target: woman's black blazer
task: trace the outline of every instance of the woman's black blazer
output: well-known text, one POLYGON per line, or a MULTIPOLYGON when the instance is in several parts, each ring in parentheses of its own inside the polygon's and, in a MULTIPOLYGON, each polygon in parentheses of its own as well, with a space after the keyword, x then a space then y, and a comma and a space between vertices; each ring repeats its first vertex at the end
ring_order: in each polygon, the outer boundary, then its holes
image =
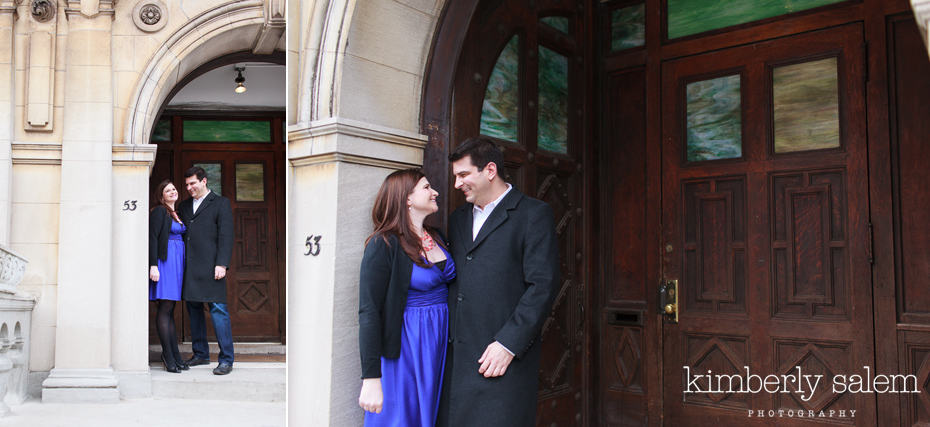
POLYGON ((172 219, 168 212, 166 207, 159 205, 154 208, 150 213, 149 224, 149 266, 157 266, 157 260, 167 260, 167 251, 168 241, 172 219))
MULTIPOLYGON (((412 272, 413 262, 400 245, 399 239, 394 235, 388 235, 389 244, 379 235, 374 235, 366 246, 360 268, 359 299, 359 344, 361 360, 362 378, 381 378, 381 356, 388 358, 397 358, 400 354, 402 321, 412 272)), ((444 236, 438 236, 445 243, 444 236)))

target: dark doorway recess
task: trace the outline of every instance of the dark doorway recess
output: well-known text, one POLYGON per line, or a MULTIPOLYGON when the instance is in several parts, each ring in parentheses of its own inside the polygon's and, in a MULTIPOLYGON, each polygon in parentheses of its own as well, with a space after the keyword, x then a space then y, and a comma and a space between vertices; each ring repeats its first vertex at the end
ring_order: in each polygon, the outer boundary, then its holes
MULTIPOLYGON (((228 302, 234 339, 240 342, 286 342, 284 314, 285 300, 283 247, 279 246, 284 234, 284 171, 283 112, 237 112, 222 111, 174 112, 169 110, 164 112, 155 127, 151 141, 159 145, 150 181, 153 191, 161 180, 170 177, 178 188, 181 201, 189 197, 184 186, 184 171, 195 165, 203 167, 208 173, 208 187, 231 200, 235 233, 233 253, 227 281, 228 302)), ((187 313, 182 302, 176 310, 176 318, 182 326, 184 342, 190 340, 187 313)), ((212 337, 212 324, 208 323, 208 334, 212 337)))

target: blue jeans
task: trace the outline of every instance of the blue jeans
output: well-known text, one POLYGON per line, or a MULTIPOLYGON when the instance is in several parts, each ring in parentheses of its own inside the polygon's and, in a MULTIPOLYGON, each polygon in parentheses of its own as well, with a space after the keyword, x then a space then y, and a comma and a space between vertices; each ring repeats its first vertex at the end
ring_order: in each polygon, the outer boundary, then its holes
MULTIPOLYGON (((208 302, 212 320, 220 351, 218 359, 219 363, 232 364, 234 360, 233 343, 231 332, 231 324, 226 303, 220 303, 208 302)), ((187 302, 186 304, 189 314, 192 339, 192 348, 194 356, 202 359, 209 360, 209 348, 206 336, 206 328, 203 302, 187 302)))

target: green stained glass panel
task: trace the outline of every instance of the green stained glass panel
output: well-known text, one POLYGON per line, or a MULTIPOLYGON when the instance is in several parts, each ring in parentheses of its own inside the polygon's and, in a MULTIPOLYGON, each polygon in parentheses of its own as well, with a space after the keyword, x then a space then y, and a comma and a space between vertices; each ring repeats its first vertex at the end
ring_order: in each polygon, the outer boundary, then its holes
POLYGON ((170 117, 165 119, 161 119, 155 123, 152 133, 151 142, 171 142, 171 121, 170 117))
POLYGON ((552 16, 546 17, 540 19, 541 22, 550 26, 566 34, 570 34, 569 31, 569 22, 568 18, 564 17, 556 16, 552 16))
POLYGON ((545 150, 560 153, 567 153, 568 119, 568 58, 545 47, 539 46, 539 91, 538 128, 538 148, 545 150))
POLYGON ((634 47, 643 46, 645 42, 645 7, 643 3, 618 9, 611 12, 611 51, 617 51, 634 47))
POLYGON ((840 147, 839 128, 839 106, 837 57, 773 68, 774 142, 775 153, 833 148, 840 147))
POLYGON ((194 163, 194 166, 202 167, 205 171, 207 176, 207 187, 218 195, 222 195, 222 168, 220 163, 194 163))
POLYGON ((236 200, 241 202, 264 201, 264 179, 263 175, 264 169, 262 164, 236 163, 236 200))
POLYGON ((686 88, 687 128, 687 161, 700 161, 741 157, 741 112, 740 75, 732 75, 689 83, 686 88))
POLYGON ((271 142, 271 136, 270 121, 222 120, 184 120, 183 125, 183 140, 189 142, 235 142, 258 143, 271 142))
POLYGON ((517 143, 519 90, 518 82, 519 60, 519 36, 514 36, 503 49, 497 60, 489 79, 482 107, 482 112, 480 126, 480 134, 517 143))
POLYGON ((768 18, 801 11, 847 0, 748 0, 734 1, 712 0, 667 0, 668 30, 668 38, 672 39, 768 18))

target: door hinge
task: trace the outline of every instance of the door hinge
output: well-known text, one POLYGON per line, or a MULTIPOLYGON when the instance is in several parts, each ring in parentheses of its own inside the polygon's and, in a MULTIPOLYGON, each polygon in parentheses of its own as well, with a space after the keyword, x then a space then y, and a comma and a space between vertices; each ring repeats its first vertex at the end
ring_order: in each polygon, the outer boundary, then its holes
POLYGON ((873 226, 870 221, 868 224, 868 248, 867 246, 868 254, 868 261, 870 264, 874 264, 873 245, 873 226))

